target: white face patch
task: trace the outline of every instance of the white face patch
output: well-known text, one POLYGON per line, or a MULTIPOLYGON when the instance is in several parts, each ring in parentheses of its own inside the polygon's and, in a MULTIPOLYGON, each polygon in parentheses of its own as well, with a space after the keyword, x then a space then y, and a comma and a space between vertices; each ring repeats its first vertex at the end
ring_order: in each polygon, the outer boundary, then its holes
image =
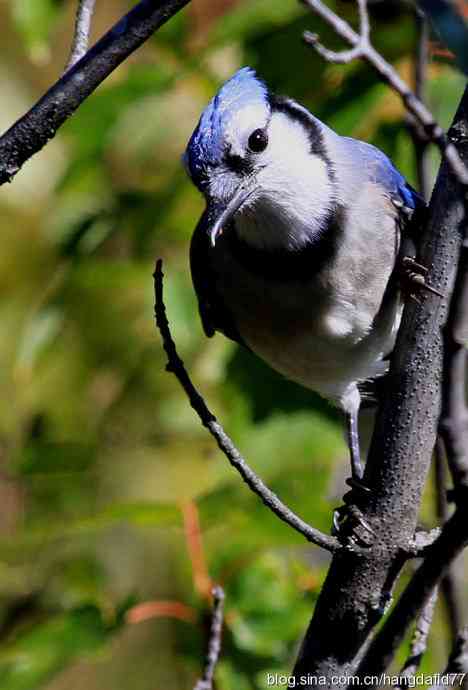
POLYGON ((254 130, 264 128, 267 124, 270 113, 269 106, 265 103, 253 103, 255 104, 245 106, 237 111, 233 115, 225 132, 225 138, 231 154, 244 157, 248 149, 248 139, 254 130))
POLYGON ((334 201, 332 184, 330 180, 326 162, 319 156, 311 153, 308 133, 301 124, 282 113, 276 113, 272 116, 268 129, 269 142, 264 152, 254 155, 254 173, 258 189, 246 206, 236 217, 236 226, 240 235, 246 242, 261 248, 276 248, 299 249, 306 244, 316 235, 322 231, 324 221, 332 207, 334 201))

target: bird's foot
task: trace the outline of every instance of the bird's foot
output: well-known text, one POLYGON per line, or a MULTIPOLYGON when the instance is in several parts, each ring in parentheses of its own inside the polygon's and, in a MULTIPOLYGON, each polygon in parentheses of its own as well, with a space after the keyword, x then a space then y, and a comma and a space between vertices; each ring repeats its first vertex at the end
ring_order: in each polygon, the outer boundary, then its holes
POLYGON ((371 545, 375 534, 372 528, 366 520, 360 507, 365 499, 369 496, 370 488, 361 481, 355 478, 350 478, 345 481, 351 487, 351 491, 347 492, 343 497, 344 505, 335 509, 333 513, 333 522, 332 533, 347 542, 369 547, 371 545))
POLYGON ((425 291, 443 298, 445 295, 433 287, 426 282, 428 268, 415 261, 415 259, 409 256, 404 256, 401 260, 400 268, 402 289, 409 295, 409 297, 419 303, 420 301, 418 296, 421 291, 425 291))

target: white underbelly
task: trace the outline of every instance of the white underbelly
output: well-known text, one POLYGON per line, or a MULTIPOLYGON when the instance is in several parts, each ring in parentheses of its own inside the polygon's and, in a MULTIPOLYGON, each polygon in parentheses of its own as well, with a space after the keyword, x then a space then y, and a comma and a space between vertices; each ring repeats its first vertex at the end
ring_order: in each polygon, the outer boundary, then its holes
POLYGON ((235 319, 244 340, 254 352, 285 377, 317 392, 338 403, 352 384, 381 375, 386 371, 382 358, 392 350, 401 314, 400 300, 397 292, 375 315, 357 305, 337 303, 333 304, 319 302, 311 296, 304 285, 302 289, 303 304, 299 307, 290 303, 280 291, 276 294, 266 291, 262 302, 257 291, 257 300, 243 298, 247 295, 237 293, 236 299, 231 302, 235 319))

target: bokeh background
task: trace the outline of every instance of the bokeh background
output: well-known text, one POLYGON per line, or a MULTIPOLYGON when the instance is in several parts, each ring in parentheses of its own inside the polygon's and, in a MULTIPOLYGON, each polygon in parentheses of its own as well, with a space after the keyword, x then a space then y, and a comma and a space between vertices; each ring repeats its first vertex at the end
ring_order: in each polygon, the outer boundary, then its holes
MULTIPOLYGON (((152 273, 156 256, 165 259, 167 309, 180 352, 205 397, 256 471, 302 517, 328 532, 332 508, 339 503, 348 467, 340 420, 332 409, 313 395, 288 382, 220 336, 208 341, 202 333, 188 271, 188 242, 204 203, 181 169, 180 157, 203 107, 219 85, 241 66, 251 64, 275 91, 295 97, 341 133, 360 137, 383 148, 416 186, 413 148, 401 103, 365 65, 329 66, 300 41, 303 29, 317 30, 328 45, 337 46, 336 38, 295 0, 196 0, 118 69, 0 195, 0 685, 3 690, 125 690, 190 689, 201 670, 207 631, 210 582, 220 582, 226 590, 226 627, 217 690, 247 690, 266 687, 266 672, 288 671, 309 618, 329 560, 270 515, 240 481, 195 417, 175 379, 165 372, 165 360, 153 320, 152 273)), ((71 0, 1 0, 0 125, 5 130, 56 80, 67 60, 76 3, 71 0)), ((413 80, 416 31, 411 6, 393 2, 372 4, 373 41, 407 79, 413 80)), ((441 123, 448 125, 465 83, 444 52, 435 48, 429 68, 428 99, 441 123)), ((424 669, 442 669, 451 642, 444 608, 440 604, 424 669)), ((92 30, 94 40, 133 5, 130 1, 98 2, 92 30)), ((429 485, 421 518, 427 526, 434 523, 434 492, 429 485)), ((353 2, 329 3, 353 21, 353 2)), ((458 564, 459 585, 467 584, 462 565, 458 564)), ((439 162, 433 154, 433 175, 439 162)))

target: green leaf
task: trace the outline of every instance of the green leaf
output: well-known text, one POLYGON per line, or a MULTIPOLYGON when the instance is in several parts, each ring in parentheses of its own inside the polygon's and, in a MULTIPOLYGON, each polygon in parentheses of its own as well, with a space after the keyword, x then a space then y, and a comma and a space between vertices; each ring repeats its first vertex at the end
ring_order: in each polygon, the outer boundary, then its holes
POLYGON ((106 620, 100 610, 92 605, 52 617, 28 630, 3 648, 0 654, 0 678, 2 690, 34 690, 40 687, 73 661, 82 656, 98 652, 123 623, 123 611, 110 620, 106 620))

